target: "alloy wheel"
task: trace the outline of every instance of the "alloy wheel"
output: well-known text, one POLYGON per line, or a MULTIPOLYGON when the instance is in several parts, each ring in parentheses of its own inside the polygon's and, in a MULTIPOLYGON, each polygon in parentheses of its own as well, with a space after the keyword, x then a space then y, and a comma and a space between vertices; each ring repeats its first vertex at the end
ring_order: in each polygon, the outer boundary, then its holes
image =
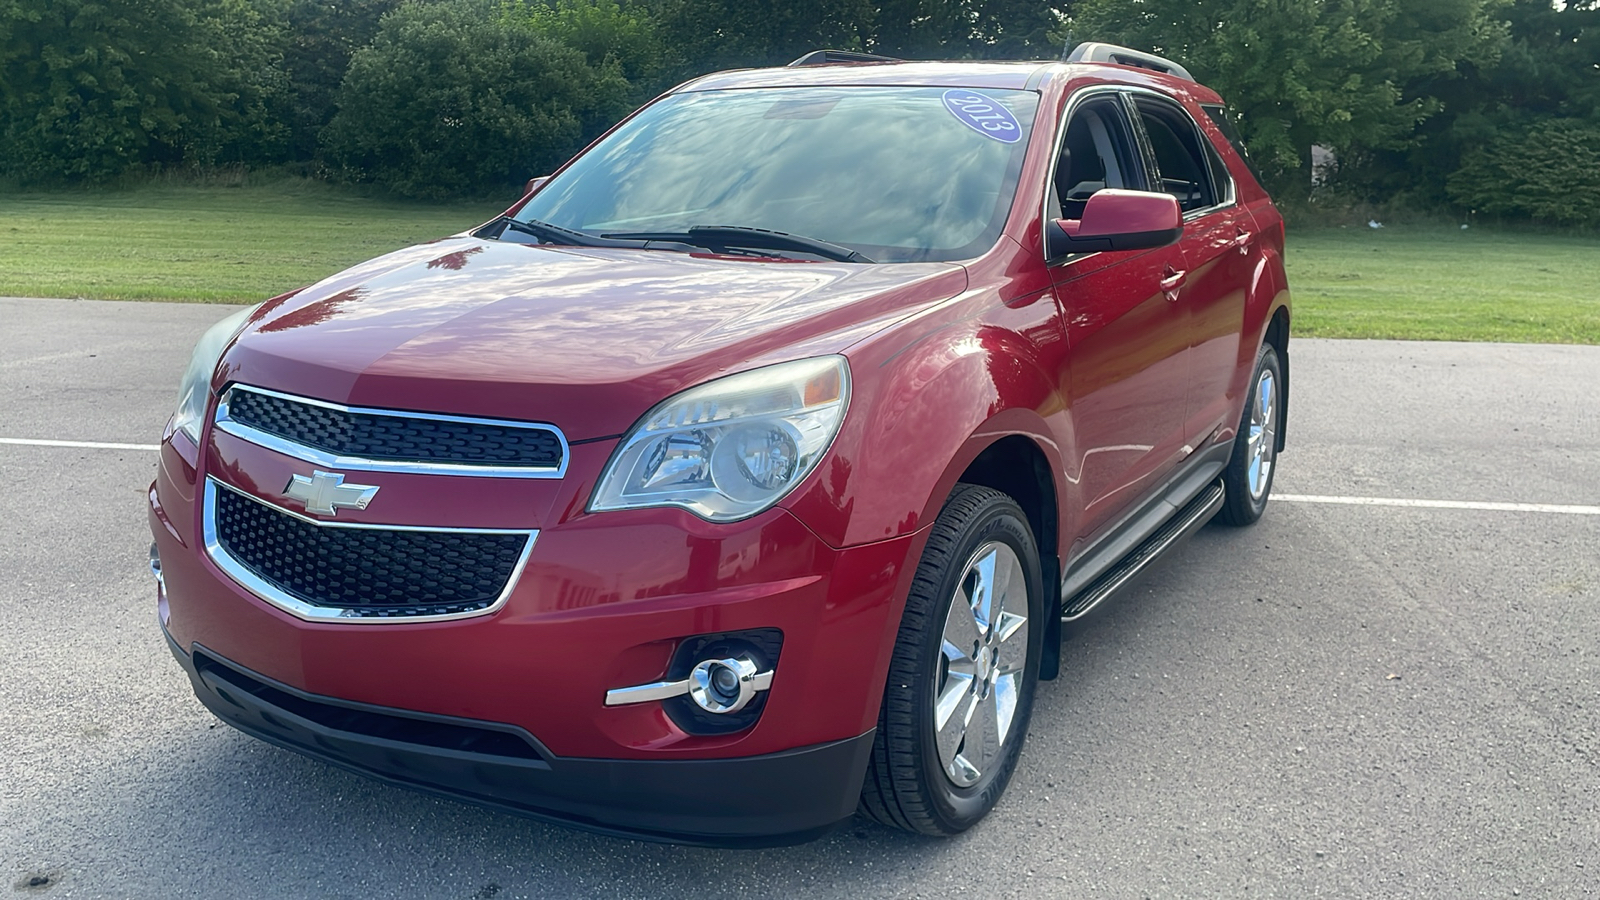
POLYGON ((933 700, 934 724, 939 762, 947 777, 958 787, 971 787, 1001 758, 1017 710, 1020 682, 1026 670, 1029 643, 1027 579, 1018 555, 1008 543, 993 541, 981 545, 969 560, 949 606, 941 645, 940 672, 933 700))
POLYGON ((1277 421, 1276 410, 1277 404, 1275 379, 1272 370, 1264 368, 1260 373, 1254 396, 1247 439, 1249 456, 1248 483, 1252 499, 1259 500, 1269 485, 1276 443, 1277 421))

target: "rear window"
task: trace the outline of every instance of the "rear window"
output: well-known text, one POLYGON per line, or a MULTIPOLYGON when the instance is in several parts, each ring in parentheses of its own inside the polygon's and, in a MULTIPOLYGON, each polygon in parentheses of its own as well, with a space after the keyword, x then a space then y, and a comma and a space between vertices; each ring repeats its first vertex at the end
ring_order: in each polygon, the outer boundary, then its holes
POLYGON ((1161 181, 1160 190, 1177 198, 1184 212, 1204 209, 1221 203, 1213 189, 1207 159, 1201 145, 1207 143, 1188 114, 1168 101, 1139 96, 1136 101, 1150 147, 1155 155, 1161 181))
POLYGON ((1202 107, 1209 117, 1245 163, 1258 184, 1264 184, 1261 174, 1256 167, 1247 150, 1229 111, 1225 107, 1207 105, 1202 107))

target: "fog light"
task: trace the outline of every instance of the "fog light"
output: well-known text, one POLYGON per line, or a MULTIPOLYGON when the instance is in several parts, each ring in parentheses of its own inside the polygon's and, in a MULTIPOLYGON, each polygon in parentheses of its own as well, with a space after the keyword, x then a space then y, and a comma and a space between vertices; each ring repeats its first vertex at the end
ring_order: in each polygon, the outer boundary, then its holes
POLYGON ((711 713, 724 714, 738 711, 750 702, 757 690, 755 686, 759 674, 753 661, 745 657, 700 661, 690 673, 688 692, 690 699, 701 708, 711 713))
POLYGON ((747 656, 704 659, 693 667, 687 679, 654 683, 610 690, 605 697, 605 706, 616 706, 667 699, 687 695, 696 706, 710 713, 721 714, 734 713, 746 707, 757 693, 771 688, 773 670, 759 671, 756 662, 747 656))
POLYGON ((158 583, 164 587, 164 578, 163 578, 161 561, 157 544, 152 542, 149 552, 149 568, 151 573, 158 583))
POLYGON ((739 680, 738 674, 732 667, 720 664, 712 670, 711 685, 719 696, 735 696, 738 690, 739 680))

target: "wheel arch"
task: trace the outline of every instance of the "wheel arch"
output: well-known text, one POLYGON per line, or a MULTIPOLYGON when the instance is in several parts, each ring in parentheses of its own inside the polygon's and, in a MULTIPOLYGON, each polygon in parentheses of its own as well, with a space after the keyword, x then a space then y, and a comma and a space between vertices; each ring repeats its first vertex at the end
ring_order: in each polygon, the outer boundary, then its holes
POLYGON ((1257 353, 1263 344, 1271 344, 1276 350, 1280 362, 1282 381, 1281 389, 1284 403, 1275 450, 1281 451, 1285 444, 1290 381, 1288 344, 1290 335, 1291 305, 1283 259, 1278 250, 1268 247, 1263 253, 1252 275, 1241 333, 1247 338, 1241 341, 1239 363, 1242 380, 1237 386, 1241 408, 1249 388, 1248 382, 1257 353))
POLYGON ((1050 460, 1037 440, 1024 434, 1011 434, 992 441, 979 452, 950 486, 953 491, 956 483, 973 484, 992 488, 1008 495, 1022 508, 1034 537, 1039 555, 1043 594, 1041 606, 1045 617, 1039 680, 1053 680, 1059 672, 1060 650, 1061 563, 1059 553, 1060 517, 1060 495, 1050 460))
POLYGON ((1065 346, 1039 336, 1054 334, 1055 305, 1049 302, 947 310, 947 314, 899 340, 868 343, 850 353, 854 400, 836 441, 809 484, 783 505, 826 542, 840 549, 910 536, 882 621, 881 652, 874 674, 885 674, 908 594, 934 522, 963 477, 1009 494, 1022 506, 1040 552, 1047 586, 1059 589, 1058 538, 1072 523, 1058 521, 1066 488, 1063 441, 1070 441, 1070 422, 1056 376, 1065 346))
POLYGON ((1277 306, 1271 316, 1262 342, 1272 345, 1276 351, 1279 359, 1281 382, 1279 390, 1282 398, 1279 414, 1278 430, 1275 442, 1274 452, 1281 452, 1285 447, 1291 383, 1288 346, 1290 327, 1290 311, 1286 299, 1277 306))
POLYGON ((1011 434, 986 445, 956 478, 957 482, 989 487, 1011 496, 1023 508, 1041 554, 1054 554, 1058 546, 1060 529, 1058 493, 1047 456, 1035 438, 1021 434, 1011 434))

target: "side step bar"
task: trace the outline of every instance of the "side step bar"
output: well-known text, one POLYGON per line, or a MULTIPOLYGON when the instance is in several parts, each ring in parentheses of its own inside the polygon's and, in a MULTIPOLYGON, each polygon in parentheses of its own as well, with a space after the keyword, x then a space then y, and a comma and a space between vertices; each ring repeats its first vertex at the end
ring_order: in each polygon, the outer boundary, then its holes
POLYGON ((1175 544, 1207 523, 1224 504, 1225 489, 1219 480, 1201 491, 1196 497, 1134 549, 1088 586, 1070 598, 1062 607, 1061 622, 1068 623, 1079 619, 1110 596, 1175 544))

